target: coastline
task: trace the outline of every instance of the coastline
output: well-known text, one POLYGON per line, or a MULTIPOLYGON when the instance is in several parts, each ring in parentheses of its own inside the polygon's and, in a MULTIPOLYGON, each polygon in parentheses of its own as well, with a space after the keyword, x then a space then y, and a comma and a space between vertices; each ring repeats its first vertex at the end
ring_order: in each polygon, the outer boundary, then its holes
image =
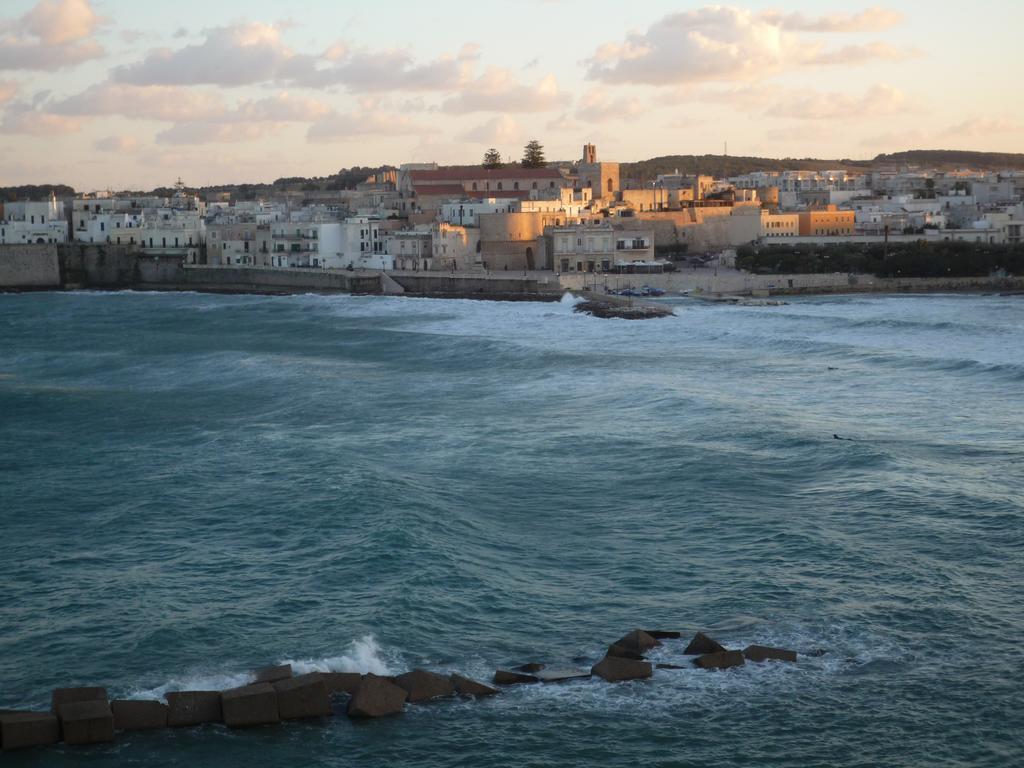
POLYGON ((308 293, 347 293, 357 295, 399 295, 427 298, 451 298, 504 301, 557 301, 565 291, 603 295, 628 287, 648 286, 664 291, 666 295, 745 296, 757 297, 806 295, 972 293, 1024 293, 1024 277, 879 278, 872 275, 843 273, 765 275, 730 269, 697 268, 658 274, 557 273, 536 271, 512 272, 390 272, 230 266, 184 265, 180 259, 139 254, 120 247, 38 245, 0 248, 0 292, 79 289, 163 291, 191 291, 211 293, 285 295, 308 293))

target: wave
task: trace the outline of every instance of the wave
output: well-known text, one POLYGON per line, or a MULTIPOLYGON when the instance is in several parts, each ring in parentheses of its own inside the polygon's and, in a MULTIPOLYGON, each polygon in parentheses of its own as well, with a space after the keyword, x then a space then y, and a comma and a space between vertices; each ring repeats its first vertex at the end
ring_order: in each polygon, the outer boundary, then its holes
MULTIPOLYGON (((385 676, 396 674, 396 661, 384 652, 373 635, 367 635, 351 642, 346 652, 340 655, 316 659, 279 659, 275 665, 291 664, 294 674, 304 674, 314 672, 347 672, 370 673, 385 676)), ((127 693, 127 699, 160 699, 170 692, 190 690, 225 690, 249 684, 256 678, 253 671, 200 671, 173 678, 155 687, 131 689, 127 693)))

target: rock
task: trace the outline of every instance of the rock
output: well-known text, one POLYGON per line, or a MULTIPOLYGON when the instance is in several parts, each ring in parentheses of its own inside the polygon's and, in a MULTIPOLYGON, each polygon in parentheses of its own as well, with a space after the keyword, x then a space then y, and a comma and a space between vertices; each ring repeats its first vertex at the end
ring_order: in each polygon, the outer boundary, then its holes
POLYGON ((577 303, 574 307, 574 312, 590 314, 595 317, 608 319, 615 318, 631 320, 654 319, 673 315, 672 310, 664 307, 642 306, 627 306, 609 303, 603 300, 593 300, 577 303))
POLYGON ((523 684, 538 683, 540 679, 533 675, 512 671, 498 669, 494 675, 493 682, 500 685, 523 684))
POLYGON ((168 727, 182 727, 193 726, 206 723, 223 723, 222 702, 221 692, 216 691, 183 691, 164 694, 168 705, 168 727))
POLYGON ((394 678, 394 683, 408 692, 407 700, 411 703, 417 703, 433 699, 454 696, 455 690, 450 678, 439 674, 420 669, 416 669, 394 678))
POLYGON ((653 638, 660 640, 663 639, 678 639, 681 637, 681 633, 677 631, 651 630, 645 630, 646 633, 653 638))
POLYGON ((535 673, 545 669, 545 664, 534 662, 532 663, 528 663, 514 668, 516 671, 528 673, 535 673))
POLYGON ((284 664, 286 665, 275 666, 259 669, 254 672, 255 678, 254 683, 273 683, 284 679, 291 678, 293 674, 291 664, 284 664))
POLYGON ((690 642, 684 651, 684 655, 703 655, 723 652, 727 650, 716 641, 699 631, 690 642))
POLYGON ((330 695, 322 676, 318 673, 312 673, 278 681, 272 685, 276 693, 278 714, 281 720, 289 720, 332 715, 330 695))
POLYGON ((276 691, 271 683, 257 683, 224 691, 221 698, 224 723, 231 728, 251 727, 279 722, 276 691))
POLYGON ((499 693, 499 689, 493 687, 464 676, 456 674, 451 674, 450 680, 457 694, 461 696, 472 696, 476 697, 493 695, 499 693))
POLYGON ((666 663, 660 663, 656 664, 656 669, 675 670, 681 670, 686 668, 683 666, 666 663))
POLYGON ((797 652, 790 650, 757 645, 752 645, 743 650, 743 656, 748 660, 754 662, 774 661, 797 662, 797 652))
POLYGON ((548 683, 562 682, 574 679, 589 678, 592 674, 589 670, 574 668, 556 668, 552 669, 547 669, 537 673, 536 675, 541 682, 548 683))
POLYGON ((363 677, 362 673, 334 672, 320 673, 329 694, 345 693, 352 695, 362 682, 363 677))
POLYGON ((112 742, 114 738, 114 720, 110 705, 106 700, 96 700, 61 703, 59 707, 59 718, 64 742, 69 745, 81 745, 112 742))
POLYGON ((643 660, 644 658, 643 654, 635 650, 633 650, 617 644, 612 644, 608 649, 605 656, 612 656, 620 658, 635 660, 643 660))
POLYGON ((652 665, 648 662, 628 659, 612 656, 607 656, 592 668, 591 672, 608 682, 647 678, 652 676, 652 665))
POLYGON ((14 712, 0 715, 0 747, 5 751, 28 747, 50 745, 57 743, 60 737, 60 726, 57 718, 53 713, 39 712, 14 712))
POLYGON ((744 665, 745 661, 743 653, 739 651, 723 651, 703 655, 694 660, 695 665, 704 669, 724 669, 744 665))
POLYGON ((100 701, 108 704, 107 690, 102 687, 76 687, 74 688, 60 688, 53 690, 51 698, 51 712, 60 717, 60 707, 64 704, 88 701, 100 701))
POLYGON ((367 674, 349 702, 347 710, 348 716, 352 718, 372 718, 402 713, 407 695, 406 690, 384 678, 371 674, 367 674))
POLYGON ((166 704, 153 700, 116 700, 111 703, 115 730, 129 731, 157 729, 167 727, 168 721, 168 708, 166 704))
POLYGON ((634 652, 641 653, 661 645, 660 641, 650 635, 642 630, 637 629, 629 633, 614 643, 614 645, 634 652))

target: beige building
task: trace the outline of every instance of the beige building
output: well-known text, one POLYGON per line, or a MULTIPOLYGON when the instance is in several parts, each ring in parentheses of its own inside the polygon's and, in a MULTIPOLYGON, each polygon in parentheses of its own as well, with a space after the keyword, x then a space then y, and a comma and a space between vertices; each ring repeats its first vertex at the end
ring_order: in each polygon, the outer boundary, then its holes
POLYGON ((762 209, 761 218, 761 237, 765 238, 798 236, 800 227, 799 214, 774 214, 762 209))
POLYGON ((431 230, 432 246, 432 256, 431 269, 439 271, 471 271, 483 268, 480 250, 480 229, 464 227, 443 222, 437 222, 431 230))
POLYGON ((636 262, 649 262, 654 260, 654 234, 649 230, 627 228, 617 229, 606 219, 596 222, 582 222, 574 225, 549 227, 546 231, 555 270, 561 273, 586 272, 605 272, 636 262))
POLYGON ((595 200, 610 201, 615 201, 621 188, 620 181, 620 168, 619 163, 599 162, 597 158, 597 147, 591 143, 583 146, 583 157, 577 168, 577 185, 579 189, 590 189, 595 200))
POLYGON ((564 225, 569 217, 561 211, 530 212, 483 214, 479 216, 481 253, 483 266, 493 271, 539 269, 551 269, 552 265, 543 262, 538 253, 538 238, 543 235, 545 227, 564 225))

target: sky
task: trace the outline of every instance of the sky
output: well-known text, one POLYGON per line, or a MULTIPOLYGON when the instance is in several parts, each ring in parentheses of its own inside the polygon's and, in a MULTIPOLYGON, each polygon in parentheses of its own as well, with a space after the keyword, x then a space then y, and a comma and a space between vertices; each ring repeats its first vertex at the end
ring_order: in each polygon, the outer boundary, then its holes
POLYGON ((489 146, 516 160, 531 137, 541 141, 549 159, 577 160, 586 141, 598 145, 599 159, 626 162, 674 153, 774 156, 863 159, 912 148, 1024 152, 1024 99, 1020 95, 1024 1, 976 0, 968 4, 899 0, 879 4, 817 0, 714 4, 660 0, 521 0, 345 2, 338 0, 173 0, 0 0, 0 185, 66 183, 81 191, 155 188, 182 178, 191 185, 270 181, 281 176, 325 176, 347 167, 414 162, 477 163, 489 146))

